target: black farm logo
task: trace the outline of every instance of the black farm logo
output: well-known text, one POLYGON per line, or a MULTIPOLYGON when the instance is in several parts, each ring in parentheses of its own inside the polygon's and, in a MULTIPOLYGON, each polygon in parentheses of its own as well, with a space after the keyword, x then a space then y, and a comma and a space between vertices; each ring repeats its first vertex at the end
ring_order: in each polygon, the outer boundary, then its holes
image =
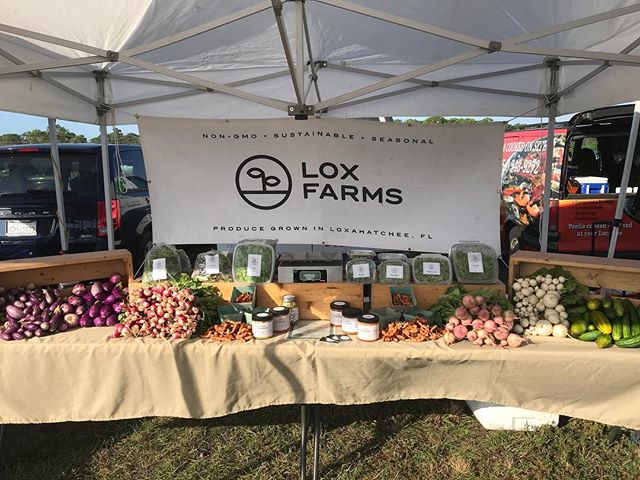
POLYGON ((287 202, 292 190, 292 180, 290 172, 280 160, 268 155, 255 155, 244 160, 239 166, 236 172, 236 187, 241 198, 252 207, 262 210, 270 210, 275 209, 287 202))

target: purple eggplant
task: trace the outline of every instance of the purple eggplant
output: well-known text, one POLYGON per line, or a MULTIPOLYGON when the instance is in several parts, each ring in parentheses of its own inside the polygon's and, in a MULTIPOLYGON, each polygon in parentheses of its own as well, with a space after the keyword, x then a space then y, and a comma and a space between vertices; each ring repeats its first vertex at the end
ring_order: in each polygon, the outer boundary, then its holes
POLYGON ((53 291, 53 295, 55 298, 59 298, 61 296, 61 292, 59 288, 54 288, 53 291))
POLYGON ((122 278, 120 274, 116 273, 115 273, 110 276, 109 280, 112 284, 116 285, 122 282, 122 278))
POLYGON ((72 295, 68 297, 67 302, 68 303, 73 306, 77 306, 83 303, 83 299, 80 297, 73 295, 72 295))
POLYGON ((18 300, 16 300, 13 302, 13 306, 14 306, 17 308, 23 309, 26 308, 26 304, 22 301, 18 300))
POLYGON ((78 326, 79 322, 79 318, 77 314, 70 313, 64 316, 64 323, 69 327, 74 328, 78 326))
POLYGON ((25 315, 22 309, 14 305, 9 305, 6 307, 6 311, 7 315, 18 320, 22 319, 25 315))
POLYGON ((90 308, 89 311, 89 315, 91 318, 95 318, 99 316, 100 310, 102 306, 101 302, 97 301, 99 302, 95 302, 90 308))
POLYGON ((0 336, 1 339, 5 341, 9 341, 13 340, 13 339, 11 334, 3 333, 0 336))
POLYGON ((112 310, 110 306, 108 305, 104 305, 104 303, 100 309, 99 314, 100 318, 105 319, 112 313, 112 310))
POLYGON ((40 328, 40 324, 39 323, 31 322, 32 323, 27 323, 23 324, 24 329, 27 331, 32 331, 32 332, 40 328))
POLYGON ((102 318, 98 317, 93 319, 93 325, 96 327, 101 327, 106 326, 106 320, 102 318))
POLYGON ((61 332, 63 332, 69 329, 70 328, 68 324, 64 322, 62 322, 58 327, 58 331, 61 332))
POLYGON ((99 294, 95 295, 95 299, 99 301, 103 301, 108 295, 108 294, 104 292, 100 292, 99 294))
POLYGON ((73 310, 74 312, 74 306, 68 303, 63 303, 60 307, 60 309, 63 314, 67 314, 72 312, 73 310))
POLYGON ((94 282, 91 287, 90 291, 91 293, 94 297, 98 295, 96 294, 102 293, 102 284, 99 282, 94 282))
POLYGON ((59 308, 62 303, 63 303, 61 298, 57 299, 52 303, 51 303, 49 307, 49 311, 54 311, 58 308, 59 308))
POLYGON ((44 331, 48 331, 50 326, 50 324, 48 321, 44 321, 40 323, 40 329, 44 331))
POLYGON ((55 299, 52 293, 49 289, 45 289, 43 292, 44 295, 44 299, 48 305, 52 305, 55 301, 55 299))
POLYGON ((114 284, 107 280, 107 281, 102 282, 102 288, 103 292, 109 293, 114 287, 114 284))
POLYGON ((24 333, 24 337, 27 339, 29 339, 33 337, 34 336, 34 332, 27 330, 24 333))
POLYGON ((20 321, 12 317, 7 316, 6 319, 7 320, 6 324, 18 326, 18 322, 20 321))
POLYGON ((45 336, 46 332, 39 328, 33 332, 36 337, 41 337, 45 336))
POLYGON ((90 327, 94 326, 93 325, 93 320, 89 315, 88 313, 84 313, 86 314, 82 315, 79 321, 79 326, 83 328, 90 327))
POLYGON ((10 335, 18 331, 18 326, 16 325, 10 325, 5 329, 3 333, 10 335))
POLYGON ((86 287, 83 283, 79 283, 75 285, 74 285, 72 289, 72 293, 77 296, 81 296, 87 291, 86 287))
POLYGON ((36 320, 36 317, 32 314, 30 314, 23 317, 22 321, 27 322, 32 322, 36 320))
POLYGON ((60 323, 61 323, 62 317, 59 313, 53 316, 49 322, 43 322, 41 324, 41 328, 45 329, 42 326, 44 323, 48 323, 50 325, 49 326, 48 330, 52 332, 56 331, 60 323))
POLYGON ((32 308, 32 313, 35 315, 39 315, 42 311, 42 310, 39 305, 40 304, 34 304, 32 308))
POLYGON ((19 301, 24 302, 26 302, 28 299, 27 295, 23 293, 24 294, 22 294, 18 297, 19 301))
POLYGON ((87 310, 87 307, 84 305, 79 305, 75 310, 76 315, 80 315, 84 314, 87 310))
POLYGON ((113 312, 115 312, 117 314, 121 312, 123 307, 123 303, 121 302, 116 302, 111 305, 113 312))
POLYGON ((116 314, 112 314, 107 317, 105 322, 107 326, 115 326, 118 322, 118 318, 116 314))
POLYGON ((94 296, 89 292, 86 293, 82 295, 82 297, 83 300, 86 305, 91 305, 95 300, 94 296))
POLYGON ((47 304, 46 300, 42 300, 39 304, 40 311, 41 310, 43 310, 47 309, 48 304, 47 304))
POLYGON ((19 332, 16 332, 12 334, 13 341, 14 340, 23 340, 24 338, 24 334, 19 332))
POLYGON ((117 300, 116 297, 111 294, 112 295, 108 295, 103 301, 103 304, 110 305, 114 303, 117 300))

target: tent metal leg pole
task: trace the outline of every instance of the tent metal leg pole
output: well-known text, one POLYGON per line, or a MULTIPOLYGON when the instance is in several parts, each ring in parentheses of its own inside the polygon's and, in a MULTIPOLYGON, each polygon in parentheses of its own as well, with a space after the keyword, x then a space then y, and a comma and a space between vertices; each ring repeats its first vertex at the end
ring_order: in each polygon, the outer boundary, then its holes
POLYGON ((551 183, 553 163, 553 158, 555 138, 555 130, 558 98, 556 96, 558 88, 558 84, 559 68, 557 59, 547 59, 547 64, 550 71, 550 85, 549 94, 547 98, 548 106, 548 126, 545 168, 543 204, 542 213, 542 224, 540 230, 540 251, 544 253, 548 251, 549 224, 550 218, 551 183))
POLYGON ((67 253, 69 249, 68 240, 68 232, 66 222, 66 218, 62 178, 56 128, 56 120, 53 118, 48 118, 48 122, 50 143, 50 151, 52 163, 55 189, 57 206, 57 216, 60 233, 61 249, 61 253, 67 253))
POLYGON ((313 472, 312 476, 313 480, 319 480, 320 462, 320 446, 322 423, 322 416, 321 405, 315 405, 313 409, 314 419, 314 439, 313 462, 313 472))
MULTIPOLYGON (((608 258, 613 258, 615 253, 617 243, 617 239, 622 220, 624 207, 631 170, 633 163, 640 121, 640 101, 635 102, 633 118, 630 133, 621 183, 613 224, 613 228, 611 233, 608 254, 608 258)), ((639 191, 636 195, 640 195, 639 191)))
POLYGON ((301 442, 300 465, 300 480, 306 480, 306 471, 307 467, 306 463, 306 459, 308 440, 308 426, 309 412, 313 407, 302 404, 301 407, 301 442))
POLYGON ((103 183, 107 234, 108 250, 112 250, 115 248, 114 241, 114 236, 112 212, 110 169, 110 160, 108 148, 108 141, 106 121, 106 115, 102 114, 100 118, 101 155, 102 159, 102 165, 103 183))

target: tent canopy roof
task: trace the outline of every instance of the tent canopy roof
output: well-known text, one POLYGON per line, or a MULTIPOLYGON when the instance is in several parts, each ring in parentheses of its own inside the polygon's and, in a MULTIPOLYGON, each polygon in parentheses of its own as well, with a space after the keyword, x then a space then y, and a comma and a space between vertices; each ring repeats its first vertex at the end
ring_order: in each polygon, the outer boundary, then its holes
POLYGON ((519 0, 465 0, 453 3, 434 0, 291 0, 281 4, 280 0, 168 0, 110 1, 107 9, 100 0, 23 0, 17 6, 9 0, 0 0, 4 23, 0 25, 0 109, 97 124, 99 111, 108 112, 109 123, 133 123, 136 115, 175 116, 210 118, 269 118, 304 112, 339 117, 446 115, 546 116, 548 101, 557 101, 559 114, 635 100, 640 97, 640 2, 628 0, 580 0, 523 2, 519 0), (95 71, 103 72, 104 90, 97 84, 95 71))

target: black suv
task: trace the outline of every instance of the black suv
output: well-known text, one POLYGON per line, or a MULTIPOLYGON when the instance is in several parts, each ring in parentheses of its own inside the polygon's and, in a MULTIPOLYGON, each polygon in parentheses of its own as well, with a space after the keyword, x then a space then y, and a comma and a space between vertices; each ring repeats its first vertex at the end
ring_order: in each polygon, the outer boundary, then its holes
MULTIPOLYGON (((49 144, 0 146, 0 260, 58 254, 61 249, 52 163, 49 144)), ((97 144, 60 144, 59 148, 66 218, 69 240, 69 252, 74 253, 107 249, 105 210, 102 173, 101 145, 97 144)), ((112 190, 112 210, 116 248, 125 248, 131 251, 137 264, 141 261, 147 249, 152 245, 151 224, 151 213, 147 180, 141 147, 137 145, 109 145, 109 161, 112 190)))

